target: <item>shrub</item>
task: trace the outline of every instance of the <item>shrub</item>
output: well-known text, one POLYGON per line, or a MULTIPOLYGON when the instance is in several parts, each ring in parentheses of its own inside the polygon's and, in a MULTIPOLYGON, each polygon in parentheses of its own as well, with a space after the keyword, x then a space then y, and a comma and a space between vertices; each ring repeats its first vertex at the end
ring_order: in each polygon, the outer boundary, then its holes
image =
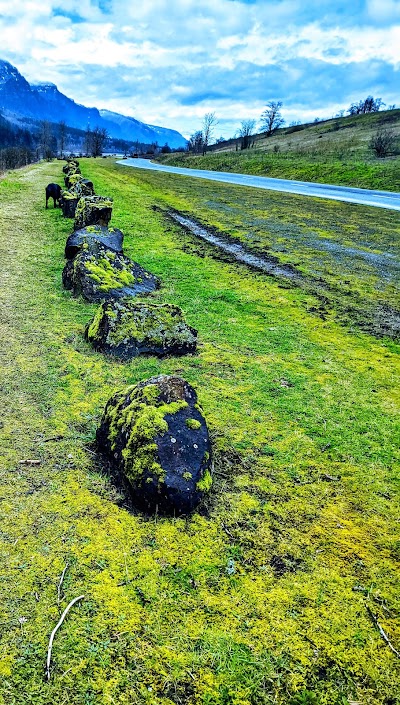
POLYGON ((370 147, 378 158, 382 158, 387 157, 389 153, 393 151, 395 146, 396 141, 396 137, 392 131, 385 128, 378 128, 375 134, 371 137, 370 147))

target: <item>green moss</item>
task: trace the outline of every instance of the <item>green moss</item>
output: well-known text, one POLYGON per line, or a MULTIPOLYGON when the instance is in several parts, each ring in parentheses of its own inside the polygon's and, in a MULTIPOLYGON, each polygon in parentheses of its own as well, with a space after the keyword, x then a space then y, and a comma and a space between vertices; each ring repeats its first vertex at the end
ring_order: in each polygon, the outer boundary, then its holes
POLYGON ((197 430, 201 428, 201 423, 197 420, 192 418, 188 418, 185 423, 188 428, 193 430, 197 430))
POLYGON ((77 173, 70 175, 68 175, 68 179, 69 185, 70 188, 77 184, 77 183, 83 179, 82 175, 77 173))
POLYGON ((88 327, 87 332, 88 341, 96 339, 99 330, 99 326, 103 318, 103 311, 101 305, 97 310, 91 322, 88 327))
POLYGON ((132 387, 118 394, 107 408, 105 414, 105 418, 109 428, 109 438, 112 449, 116 448, 117 441, 121 433, 127 434, 127 441, 121 453, 124 465, 124 474, 133 484, 145 475, 157 476, 160 483, 163 478, 163 471, 157 460, 155 438, 169 430, 165 415, 175 414, 188 406, 186 401, 177 401, 167 404, 159 401, 160 392, 156 384, 150 384, 141 388, 132 387))
POLYGON ((111 290, 130 286, 134 284, 136 280, 131 271, 126 268, 120 268, 113 266, 112 262, 115 260, 115 254, 108 251, 105 255, 97 259, 94 257, 85 261, 84 267, 89 273, 92 279, 96 283, 98 291, 107 292, 111 290))
POLYGON ((206 470, 202 478, 196 485, 197 489, 203 492, 207 492, 211 489, 213 482, 213 480, 211 474, 209 470, 206 470))
MULTIPOLYGON (((0 535, 0 702, 16 705, 60 703, 71 705, 168 705, 179 702, 189 705, 285 705, 307 691, 316 693, 320 705, 357 702, 367 705, 389 705, 400 691, 398 662, 367 613, 368 603, 396 649, 400 644, 398 501, 399 345, 342 326, 309 310, 317 301, 306 291, 282 288, 276 280, 214 257, 215 251, 167 223, 154 205, 180 208, 227 233, 262 239, 266 249, 275 247, 275 234, 286 237, 287 256, 300 254, 299 221, 306 230, 322 227, 339 241, 347 239, 398 255, 398 220, 388 211, 244 189, 114 166, 111 160, 86 160, 83 169, 103 193, 114 193, 116 222, 126 231, 126 253, 163 278, 164 286, 151 300, 176 302, 198 329, 203 342, 198 355, 178 359, 137 358, 123 366, 88 350, 81 340, 82 328, 99 307, 63 293, 59 284, 70 221, 42 208, 43 187, 59 178, 60 162, 36 164, 0 179, 0 227, 4 242, 0 292, 2 311, 0 330, 4 341, 0 371, 1 530, 0 535), (115 390, 162 373, 181 375, 198 387, 216 449, 213 497, 204 514, 181 518, 148 517, 126 511, 121 497, 101 472, 90 450, 105 403, 115 390), (70 600, 81 593, 86 598, 72 608, 53 644, 51 681, 44 683, 43 674, 49 635, 70 600), (36 467, 18 464, 27 457, 42 460, 36 467), (56 588, 67 563, 59 606, 56 588), (228 560, 234 561, 235 574, 227 574, 228 560)), ((389 302, 398 284, 377 289, 389 302)), ((309 245, 308 266, 315 266, 319 250, 309 245)), ((335 268, 340 281, 342 263, 335 268)))
MULTIPOLYGON (((109 326, 105 343, 111 346, 115 346, 133 339, 139 343, 147 341, 149 345, 159 346, 195 344, 197 338, 184 322, 181 310, 177 307, 169 304, 159 304, 136 302, 127 299, 116 302, 105 302, 101 307, 103 317, 109 320, 109 326)), ((96 280, 100 278, 99 270, 91 265, 90 270, 96 278, 96 280)), ((107 257, 112 260, 112 252, 107 257)), ((94 338, 95 334, 90 336, 94 338)))

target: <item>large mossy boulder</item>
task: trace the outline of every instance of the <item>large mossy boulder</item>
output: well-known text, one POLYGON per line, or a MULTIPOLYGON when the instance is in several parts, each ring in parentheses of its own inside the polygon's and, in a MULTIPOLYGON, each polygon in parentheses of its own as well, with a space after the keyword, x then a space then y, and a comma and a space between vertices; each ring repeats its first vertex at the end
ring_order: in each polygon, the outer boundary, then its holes
POLYGON ((81 178, 83 179, 78 180, 70 187, 70 191, 80 197, 91 196, 95 195, 95 192, 93 182, 90 180, 81 178))
POLYGON ((142 354, 156 355, 160 357, 168 355, 181 355, 195 352, 197 340, 197 331, 185 323, 181 309, 171 304, 159 304, 133 301, 129 298, 116 301, 103 302, 94 317, 86 327, 85 336, 96 350, 111 355, 127 360, 142 354))
POLYGON ((63 167, 63 173, 66 174, 70 171, 72 171, 79 168, 79 161, 75 159, 68 159, 66 164, 63 167))
POLYGON ((83 180, 83 176, 79 173, 69 173, 64 176, 64 179, 65 187, 69 190, 78 183, 83 180))
POLYGON ((124 236, 121 230, 98 225, 93 225, 73 232, 67 239, 65 250, 65 258, 72 259, 82 250, 86 250, 97 251, 98 245, 101 245, 102 247, 123 255, 123 240, 124 236))
POLYGON ((98 243, 91 248, 81 250, 73 260, 68 260, 64 268, 62 276, 64 287, 72 291, 75 296, 81 295, 90 302, 98 302, 149 293, 159 287, 159 280, 144 269, 137 263, 122 255, 102 247, 98 243))
POLYGON ((171 514, 186 514, 194 509, 211 486, 211 445, 207 426, 194 389, 183 379, 173 376, 161 375, 135 385, 115 394, 106 405, 100 426, 97 431, 97 442, 99 450, 108 457, 114 471, 129 487, 134 503, 147 511, 171 514))
POLYGON ((108 226, 112 213, 113 199, 106 196, 95 195, 93 196, 87 196, 80 199, 76 208, 74 228, 76 230, 83 228, 89 225, 99 225, 108 226))
POLYGON ((63 214, 64 217, 71 218, 75 218, 75 214, 76 210, 80 197, 74 193, 68 190, 62 190, 60 203, 63 214))

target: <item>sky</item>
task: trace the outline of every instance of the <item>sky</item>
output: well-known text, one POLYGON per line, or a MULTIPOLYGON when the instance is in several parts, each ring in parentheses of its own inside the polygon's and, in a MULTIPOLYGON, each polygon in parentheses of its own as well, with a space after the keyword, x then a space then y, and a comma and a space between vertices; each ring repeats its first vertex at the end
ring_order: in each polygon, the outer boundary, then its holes
POLYGON ((259 118, 268 101, 282 101, 282 113, 287 123, 329 117, 370 94, 383 99, 387 105, 400 103, 400 0, 46 0, 0 0, 0 58, 9 61, 31 82, 51 82, 76 102, 129 115, 148 123, 176 129, 186 137, 201 128, 203 116, 212 111, 218 120, 213 137, 234 135, 242 120, 259 118))

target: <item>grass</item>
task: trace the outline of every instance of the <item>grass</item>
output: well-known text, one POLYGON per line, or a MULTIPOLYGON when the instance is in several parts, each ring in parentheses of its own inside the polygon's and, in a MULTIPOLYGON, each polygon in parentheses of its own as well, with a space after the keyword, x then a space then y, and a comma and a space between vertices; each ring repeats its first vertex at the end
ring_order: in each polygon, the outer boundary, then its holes
MULTIPOLYGON (((94 352, 83 340, 83 329, 97 308, 61 290, 63 251, 71 226, 58 210, 44 210, 44 185, 60 178, 61 163, 40 164, 9 175, 0 185, 1 216, 1 379, 0 572, 0 702, 6 705, 95 704, 185 705, 334 704, 396 705, 400 688, 398 662, 368 617, 368 603, 394 645, 400 646, 398 571, 398 345, 314 314, 315 295, 301 288, 290 287, 232 262, 215 259, 214 252, 172 223, 155 207, 180 206, 205 222, 204 183, 195 187, 163 175, 140 174, 102 160, 83 160, 82 172, 94 181, 97 192, 114 196, 113 224, 125 232, 125 252, 162 279, 162 287, 150 300, 180 305, 189 324, 199 329, 199 355, 159 360, 151 357, 120 364, 94 352), (91 444, 106 401, 116 389, 162 372, 180 374, 196 387, 214 441, 216 461, 215 485, 209 504, 187 519, 145 517, 128 510, 125 501, 98 466, 91 444), (72 610, 54 640, 52 680, 43 679, 48 638, 64 606, 80 593, 86 598, 72 610), (58 581, 67 564, 59 605, 57 599, 58 581), (40 467, 19 464, 25 459, 40 459, 40 467)), ((294 219, 301 205, 303 218, 332 217, 328 204, 284 196, 270 216, 279 226, 281 214, 294 219)), ((390 237, 390 222, 379 212, 379 227, 369 233, 368 246, 384 249, 390 237)), ((337 205, 336 217, 368 219, 371 210, 337 205)), ((208 200, 224 199, 222 185, 208 185, 208 200)), ((231 231, 211 207, 207 224, 231 231)), ((238 190, 244 217, 252 207, 247 190, 238 190)))
POLYGON ((222 144, 204 156, 180 153, 158 156, 158 160, 165 164, 201 169, 242 173, 255 175, 384 190, 400 191, 400 109, 371 114, 338 118, 313 124, 282 128, 269 138, 263 134, 255 135, 254 147, 240 152, 240 140, 234 139, 222 144), (394 153, 384 159, 376 158, 369 146, 372 137, 379 128, 389 129, 398 138, 394 153))

